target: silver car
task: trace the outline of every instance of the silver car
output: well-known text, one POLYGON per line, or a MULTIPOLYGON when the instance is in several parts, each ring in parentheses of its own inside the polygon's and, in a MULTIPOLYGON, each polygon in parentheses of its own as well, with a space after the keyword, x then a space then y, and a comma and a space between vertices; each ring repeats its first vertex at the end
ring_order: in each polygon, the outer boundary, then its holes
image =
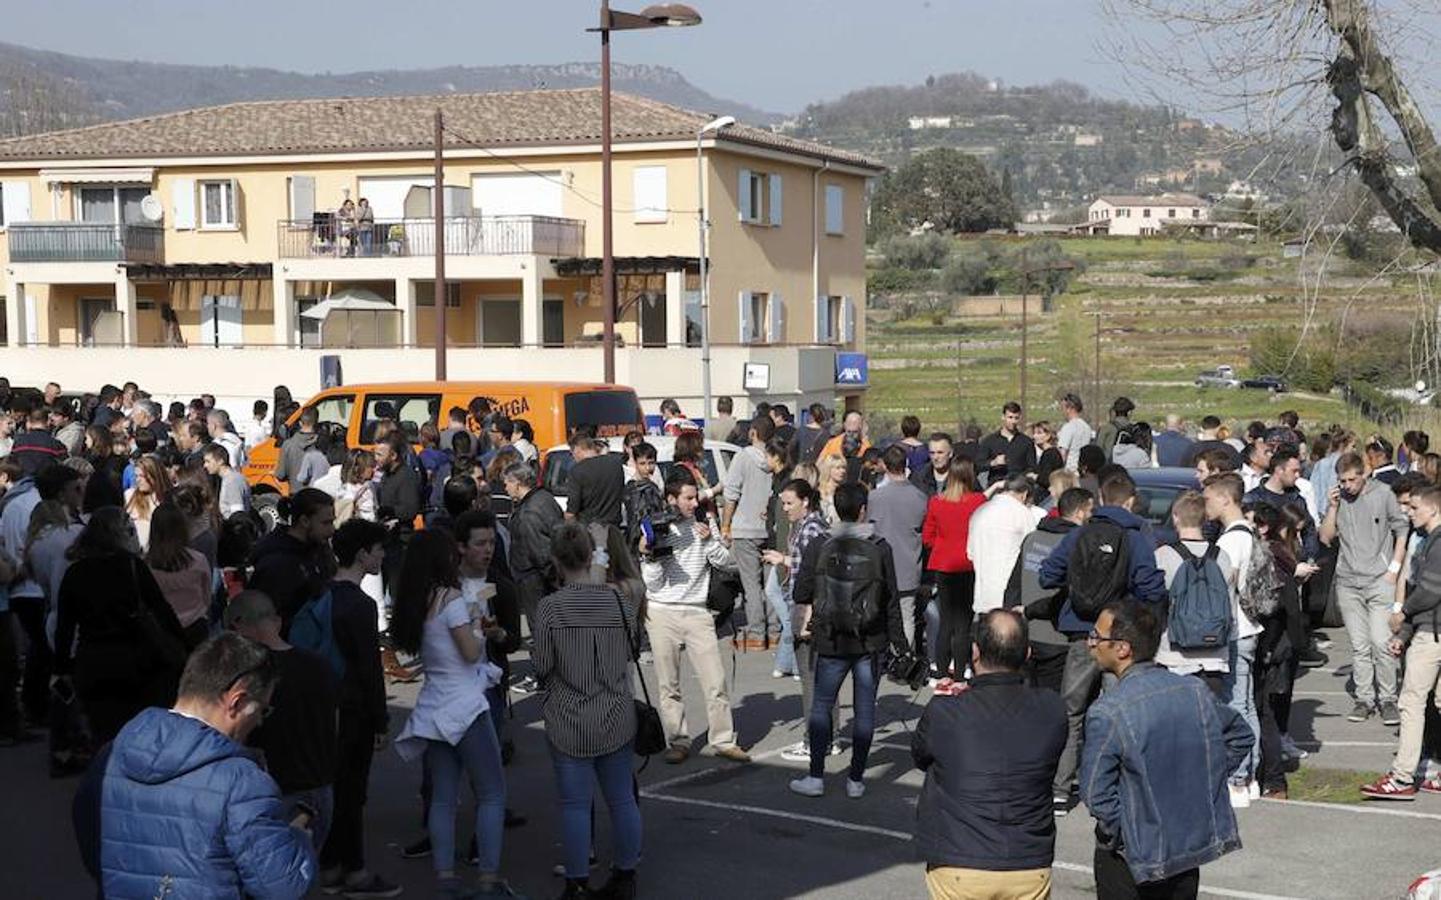
POLYGON ((1241 384, 1231 366, 1223 366, 1199 373, 1194 382, 1197 387, 1208 388, 1239 389, 1241 384))

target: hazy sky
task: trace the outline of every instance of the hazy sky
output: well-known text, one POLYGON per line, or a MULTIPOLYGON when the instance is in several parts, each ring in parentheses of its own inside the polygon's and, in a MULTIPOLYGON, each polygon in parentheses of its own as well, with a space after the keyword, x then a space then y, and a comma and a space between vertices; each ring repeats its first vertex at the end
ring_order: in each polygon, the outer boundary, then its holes
MULTIPOLYGON (((795 112, 808 103, 866 85, 920 82, 927 74, 971 70, 1020 85, 1067 78, 1110 96, 1131 100, 1124 71, 1103 61, 1097 47, 1105 26, 1091 0, 694 0, 706 23, 696 28, 616 34, 612 48, 616 61, 668 65, 710 93, 779 112, 795 112)), ((599 39, 583 31, 597 19, 599 3, 592 0, 338 0, 314 3, 277 0, 16 0, 5 4, 3 40, 73 54, 176 63, 256 65, 309 72, 594 60, 599 39)), ((637 11, 645 3, 622 0, 617 7, 637 11)))

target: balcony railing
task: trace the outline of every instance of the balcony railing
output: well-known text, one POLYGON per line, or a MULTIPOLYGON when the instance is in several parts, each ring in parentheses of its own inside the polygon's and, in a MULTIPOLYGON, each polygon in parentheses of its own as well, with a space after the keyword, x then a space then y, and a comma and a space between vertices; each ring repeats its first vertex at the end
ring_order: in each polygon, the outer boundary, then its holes
MULTIPOLYGON (((329 258, 423 257, 434 255, 436 232, 434 218, 377 220, 364 227, 349 226, 333 220, 282 220, 279 224, 279 257, 308 259, 329 258)), ((539 216, 504 216, 500 217, 448 217, 443 221, 444 249, 447 255, 512 255, 581 256, 584 248, 584 222, 576 220, 539 216)))
POLYGON ((142 224, 106 224, 63 222, 12 223, 7 229, 10 262, 122 262, 163 263, 163 229, 160 225, 142 224))

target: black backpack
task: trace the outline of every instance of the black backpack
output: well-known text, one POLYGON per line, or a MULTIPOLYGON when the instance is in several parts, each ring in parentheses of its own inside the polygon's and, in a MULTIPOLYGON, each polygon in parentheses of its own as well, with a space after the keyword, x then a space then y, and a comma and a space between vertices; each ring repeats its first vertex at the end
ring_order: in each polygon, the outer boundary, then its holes
POLYGON ((883 596, 885 589, 881 554, 887 551, 876 542, 854 537, 831 537, 823 546, 817 566, 817 581, 813 617, 828 634, 861 638, 884 630, 883 596))
POLYGON ((1067 574, 1067 593, 1074 612, 1082 620, 1094 622, 1106 605, 1129 597, 1129 548, 1125 529, 1105 519, 1093 519, 1080 529, 1068 559, 1067 574))

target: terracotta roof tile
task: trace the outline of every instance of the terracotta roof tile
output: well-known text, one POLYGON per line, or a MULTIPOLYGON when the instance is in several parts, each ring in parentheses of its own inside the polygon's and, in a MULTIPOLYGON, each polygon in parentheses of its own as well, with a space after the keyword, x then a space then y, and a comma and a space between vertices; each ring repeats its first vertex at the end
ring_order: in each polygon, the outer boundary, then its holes
MULTIPOLYGON (((420 150, 433 147, 433 112, 438 106, 446 118, 448 147, 464 147, 470 142, 488 148, 599 142, 601 113, 599 88, 562 90, 247 102, 190 110, 0 141, 0 160, 45 162, 62 160, 149 157, 232 156, 420 150)), ((691 138, 712 117, 630 94, 613 94, 612 131, 615 143, 691 138)), ((803 154, 879 171, 885 166, 866 156, 740 124, 724 130, 724 141, 803 154)))

